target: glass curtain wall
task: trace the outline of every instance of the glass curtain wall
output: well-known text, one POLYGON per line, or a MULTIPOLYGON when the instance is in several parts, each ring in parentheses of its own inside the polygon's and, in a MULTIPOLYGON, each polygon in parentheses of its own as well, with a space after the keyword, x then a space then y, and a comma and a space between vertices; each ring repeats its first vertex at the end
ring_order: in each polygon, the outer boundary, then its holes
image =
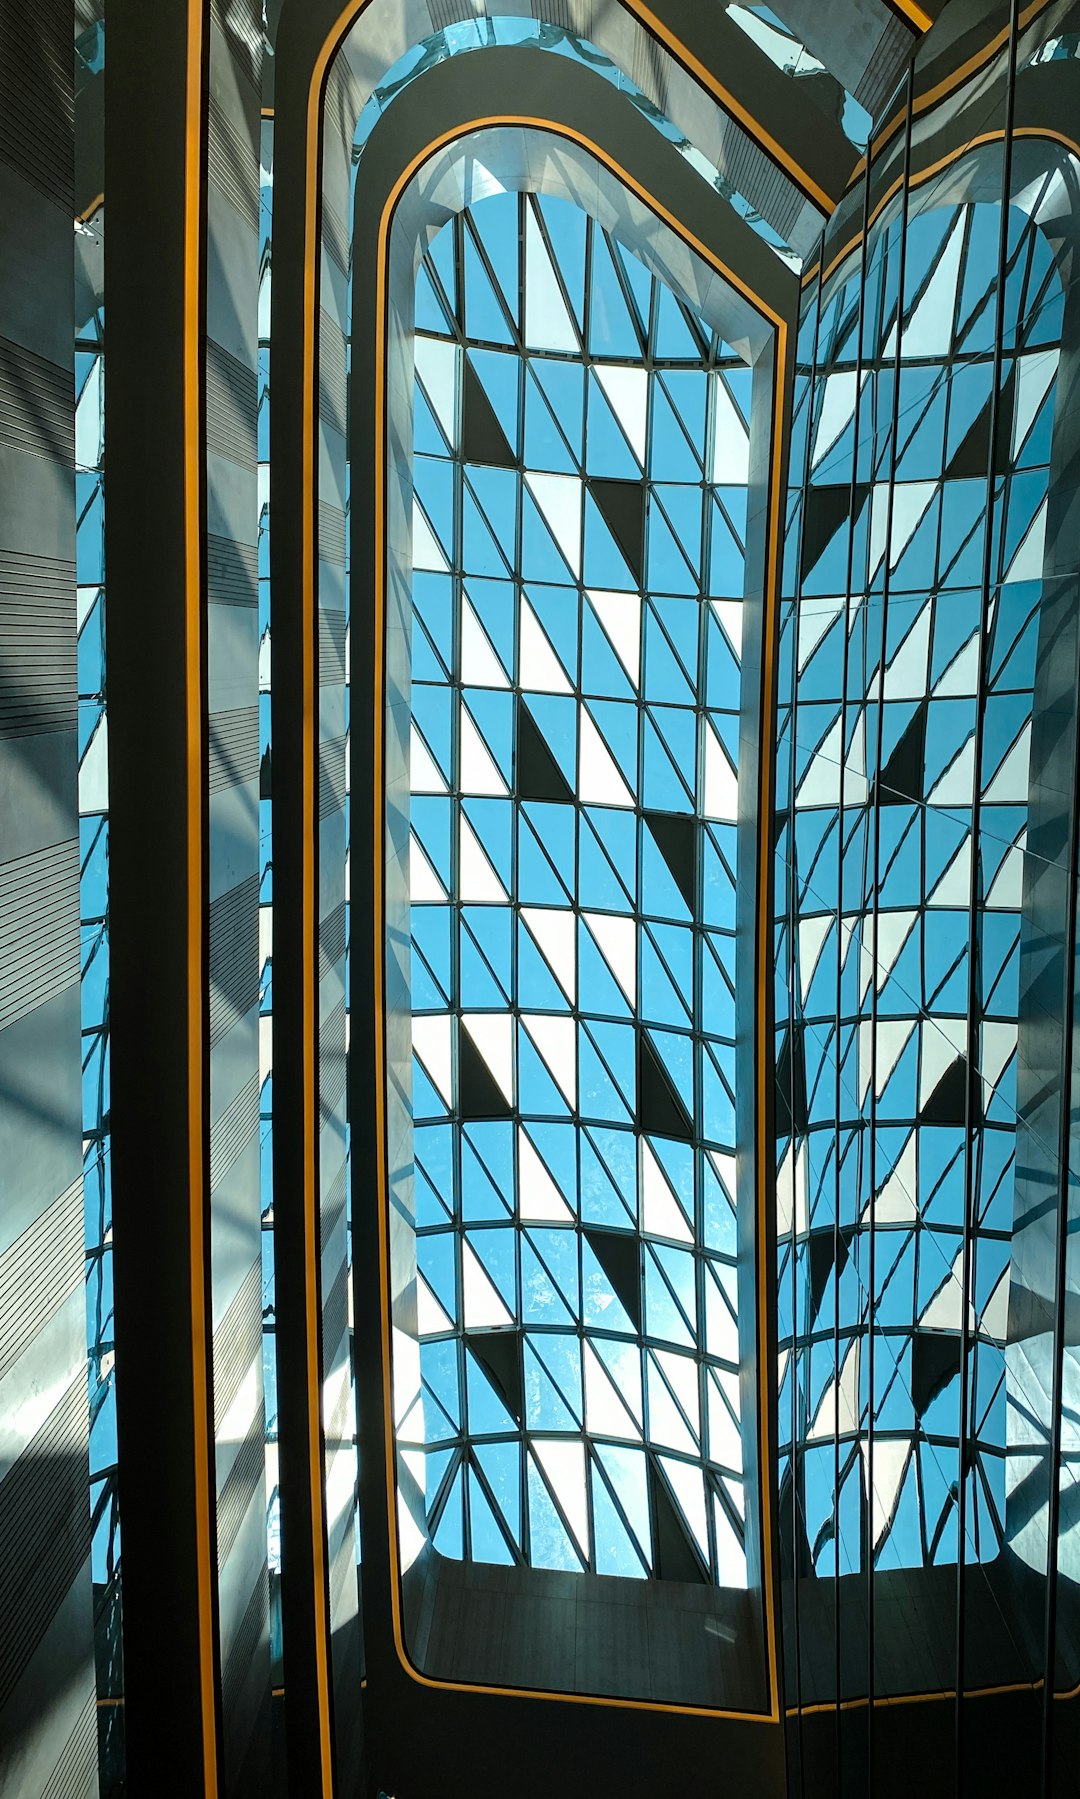
POLYGON ((273 202, 273 118, 264 117, 261 130, 260 165, 260 256, 258 382, 258 467, 259 501, 258 560, 259 629, 260 835, 259 929, 260 988, 260 1161, 262 1240, 263 1372, 265 1405, 267 1529, 271 1595, 271 1641, 274 1686, 281 1686, 280 1596, 281 1555, 280 1500, 277 1478, 276 1336, 275 1332, 272 1133, 273 901, 271 730, 271 649, 269 555, 269 453, 271 266, 273 202))
POLYGON ((746 1584, 735 1247, 735 873, 750 370, 625 250, 568 201, 501 193, 476 204, 438 232, 417 279, 412 631, 411 868, 414 1158, 422 1396, 398 1428, 399 1443, 426 1483, 429 1530, 444 1556, 545 1568, 746 1584))
MULTIPOLYGON (((961 1679, 1043 1667, 1044 1599, 1030 1603, 1018 1566, 1053 1567, 1044 1471, 1052 1437, 1054 1332, 1041 1328, 1029 1294, 1052 1282, 1054 1196, 1061 1178, 1055 1118, 1066 1050, 1065 908, 1045 909, 1068 846, 1074 696, 1071 651, 1060 630, 1062 553, 1054 520, 1064 503, 1062 442, 1072 440, 1060 391, 1066 299, 1059 245, 1071 240, 1072 174, 1048 143, 1016 149, 1008 138, 1008 51, 1001 51, 996 88, 1002 133, 888 201, 872 164, 866 237, 807 284, 800 346, 779 690, 777 1071, 781 1505, 787 1556, 813 1642, 825 1612, 802 1583, 823 1577, 970 1567, 960 1634, 954 1585, 926 1585, 923 1623, 940 1665, 908 1665, 905 1690, 961 1679), (1057 637, 1069 672, 1052 671, 1057 637)), ((864 1611, 844 1617, 838 1592, 835 1625, 881 1655, 864 1611)), ((867 1662, 846 1675, 864 1693, 867 1662)))

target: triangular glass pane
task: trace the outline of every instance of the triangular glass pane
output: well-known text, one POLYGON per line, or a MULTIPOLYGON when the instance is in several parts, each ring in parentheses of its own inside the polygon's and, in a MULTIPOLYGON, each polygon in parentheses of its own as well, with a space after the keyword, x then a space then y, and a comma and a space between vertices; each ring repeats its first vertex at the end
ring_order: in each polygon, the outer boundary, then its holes
POLYGON ((530 348, 576 353, 580 352, 580 343, 533 207, 527 203, 525 241, 525 340, 530 348))
POLYGON ((516 322, 520 311, 519 284, 518 221, 520 201, 516 194, 507 192, 486 197, 483 202, 472 208, 469 215, 482 243, 510 318, 516 322))
POLYGON ((463 1500, 463 1471, 459 1468, 444 1506, 441 1518, 435 1532, 434 1544, 439 1553, 452 1560, 462 1560, 465 1554, 463 1500))
POLYGON ((469 1470, 469 1500, 471 1547, 471 1558, 475 1561, 499 1565, 513 1565, 514 1558, 492 1510, 475 1471, 469 1470))
POLYGON ((589 222, 582 208, 563 198, 539 194, 536 202, 544 221, 551 245, 580 330, 584 322, 584 301, 586 234, 589 222))
POLYGON ((658 299, 653 348, 654 355, 664 360, 699 361, 704 352, 704 343, 699 341, 690 327, 687 317, 673 292, 661 283, 657 284, 658 299))
POLYGON ((537 1463, 530 1453, 528 1460, 528 1483, 530 1538, 530 1564, 535 1567, 580 1572, 582 1563, 557 1512, 537 1463))
POLYGON ((592 261, 589 294, 590 325, 589 330, 589 350, 592 355, 640 358, 641 344, 613 262, 608 237, 601 231, 593 230, 592 261))
POLYGON ((469 337, 485 341, 510 344, 514 341, 507 316, 493 286, 471 233, 467 229, 464 234, 465 311, 465 328, 469 337))

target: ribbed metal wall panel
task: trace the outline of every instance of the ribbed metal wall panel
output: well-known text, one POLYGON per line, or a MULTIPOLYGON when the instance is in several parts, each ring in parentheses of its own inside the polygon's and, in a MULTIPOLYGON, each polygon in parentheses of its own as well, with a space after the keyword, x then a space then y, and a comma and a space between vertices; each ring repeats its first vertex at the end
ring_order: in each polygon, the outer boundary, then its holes
POLYGON ((76 646, 72 310, 73 276, 73 78, 70 7, 48 0, 31 8, 0 0, 0 605, 0 1620, 0 1793, 21 1799, 77 1799, 98 1792, 90 1562, 80 1117, 76 646))

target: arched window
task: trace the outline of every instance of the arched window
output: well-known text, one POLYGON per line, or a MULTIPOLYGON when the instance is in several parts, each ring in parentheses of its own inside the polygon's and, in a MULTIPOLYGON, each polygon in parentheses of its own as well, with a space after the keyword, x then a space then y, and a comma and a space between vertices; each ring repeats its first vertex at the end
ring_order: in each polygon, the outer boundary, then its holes
MULTIPOLYGON (((509 1582, 500 1681, 525 1689, 567 1689, 553 1622, 548 1653, 530 1662, 523 1619, 558 1599, 551 1578, 621 1576, 639 1584, 626 1625, 643 1658, 633 1689, 644 1700, 761 1710, 764 1672, 745 1635, 762 1606, 762 1435, 755 1068, 754 992, 761 860, 757 753, 778 345, 775 321, 591 150, 559 134, 511 125, 474 132, 430 157, 399 200, 386 250, 386 347, 366 351, 366 289, 353 298, 354 443, 361 443, 382 357, 388 466, 373 616, 387 712, 374 828, 384 816, 385 859, 375 876, 385 938, 385 1008, 372 1021, 385 1034, 384 1361, 392 1389, 404 1651, 429 1677, 484 1679, 477 1657, 465 1668, 445 1632, 448 1605, 474 1606, 496 1562, 509 1582), (699 1638, 702 1603, 718 1625, 692 1678, 649 1641, 643 1606, 651 1581, 673 1631, 699 1638)), ((625 1691, 609 1646, 589 1650, 590 1692, 625 1691)), ((353 449, 352 506, 367 507, 370 476, 353 449)), ((362 571, 353 595, 353 705, 357 705, 357 593, 367 618, 362 571)))
POLYGON ((427 1444, 427 1510, 437 1549, 450 1556, 562 1569, 746 1584, 737 1250, 736 954, 741 668, 751 369, 614 238, 567 200, 499 193, 462 212, 432 241, 418 276, 413 544, 411 886, 414 1146, 423 1404, 399 1425, 399 1440, 427 1444))

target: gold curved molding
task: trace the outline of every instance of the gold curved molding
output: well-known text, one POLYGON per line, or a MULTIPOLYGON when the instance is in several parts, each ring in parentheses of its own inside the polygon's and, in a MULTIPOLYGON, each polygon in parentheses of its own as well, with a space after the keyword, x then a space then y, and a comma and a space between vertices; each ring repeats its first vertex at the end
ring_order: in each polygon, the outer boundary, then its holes
MULTIPOLYGON (((376 396, 373 459, 375 483, 374 556, 374 629, 375 645, 374 745, 375 835, 373 840, 375 989, 375 1090, 378 1097, 376 1182, 379 1231, 384 1440, 394 1639, 400 1665, 413 1680, 428 1688, 771 1724, 779 1721, 776 1600, 772 1545, 771 1487, 768 1478, 759 1479, 766 1656, 770 1710, 755 1712, 440 1679, 423 1674, 410 1660, 404 1639, 397 1532, 396 1471, 391 1364, 387 1161, 385 1111, 385 1035, 383 869, 384 864, 383 667, 386 573, 385 535, 386 351, 389 232, 400 196, 427 158, 461 137, 487 128, 511 126, 542 131, 582 146, 773 326, 775 347, 760 705, 763 719, 772 716, 780 554, 780 509, 786 404, 788 323, 615 159, 583 131, 533 115, 505 112, 477 117, 429 141, 400 173, 385 203, 379 222, 376 279, 376 396)), ((772 878, 771 837, 760 832, 756 945, 756 1142, 764 1145, 769 1059, 766 1031, 772 878)), ((770 1466, 768 1424, 771 1399, 766 1270, 770 1246, 766 1157, 757 1155, 756 1236, 759 1467, 770 1466)), ((759 816, 765 816, 772 800, 772 732, 762 731, 759 766, 759 816)), ((314 508, 314 489, 305 488, 305 516, 314 508)), ((305 402, 305 438, 311 413, 305 402)))
POLYGON ((930 29, 935 21, 916 0, 885 0, 886 4, 893 13, 920 33, 924 33, 930 29))
MULTIPOLYGON (((316 509, 317 348, 320 172, 323 100, 330 65, 347 32, 371 1, 348 0, 318 49, 309 75, 305 124, 302 380, 304 399, 301 526, 304 635, 301 662, 303 729, 299 748, 302 797, 301 943, 314 944, 318 927, 315 855, 317 702, 315 629, 317 614, 315 571, 317 558, 316 509)), ((313 1565, 319 1592, 315 1609, 317 1705, 323 1799, 332 1799, 333 1781, 326 1550, 326 1520, 321 1419, 320 1320, 318 1298, 319 1215, 317 1181, 318 1107, 317 997, 314 957, 302 957, 303 1164, 306 1308, 304 1348, 309 1427, 306 1454, 311 1503, 313 1565)), ((827 215, 835 202, 765 134, 747 112, 640 0, 620 0, 753 136, 827 215)), ((787 361, 786 324, 748 295, 777 324, 777 413, 774 437, 767 593, 774 596, 780 567, 778 548, 783 374, 787 361)), ((761 1484, 770 1713, 734 1715, 779 1719, 777 1653, 770 1495, 767 1481, 761 1484)), ((763 899, 758 924, 758 1019, 762 1021, 765 986, 764 931, 771 926, 763 899)), ((412 1674, 401 1639, 397 1569, 393 1580, 395 1643, 404 1668, 412 1674)), ((759 1117, 766 1103, 766 1056, 757 1054, 759 1117)), ((762 1354, 760 1413, 763 1429, 770 1402, 762 1354)), ((770 748, 762 736, 761 779, 772 783, 770 748)), ((764 1233, 764 1175, 759 1171, 758 1213, 764 1233)), ((764 1277, 765 1249, 758 1243, 759 1285, 764 1277)), ((385 1180, 385 1151, 380 1137, 380 1184, 385 1180)), ((391 1492, 391 1538, 396 1556, 396 1532, 391 1492)), ((378 1092, 384 1084, 379 1040, 378 1092)), ((759 1301, 759 1332, 765 1329, 764 1309, 759 1301)), ((717 268, 716 259, 702 248, 703 257, 717 268)), ((382 778, 381 762, 376 771, 376 793, 382 778)), ((772 681, 771 651, 765 679, 772 681)), ((510 117, 491 122, 526 123, 510 117)), ((386 1207, 380 1200, 380 1231, 386 1207)), ((429 144, 419 161, 437 146, 429 144)))

